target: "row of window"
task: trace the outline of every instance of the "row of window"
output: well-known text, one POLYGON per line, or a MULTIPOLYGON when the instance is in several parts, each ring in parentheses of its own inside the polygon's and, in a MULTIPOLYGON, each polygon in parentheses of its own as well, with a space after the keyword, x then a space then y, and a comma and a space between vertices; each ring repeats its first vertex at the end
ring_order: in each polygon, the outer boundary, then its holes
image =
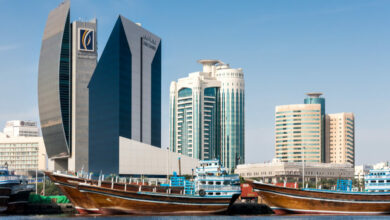
POLYGON ((293 113, 299 113, 303 112, 301 113, 314 112, 320 112, 320 110, 295 110, 291 111, 286 111, 276 112, 276 114, 280 114, 293 113))
POLYGON ((303 127, 288 127, 280 128, 276 128, 277 131, 282 130, 289 130, 298 129, 302 130, 309 129, 321 129, 318 127, 311 127, 305 126, 303 127))
POLYGON ((297 117, 310 117, 321 116, 318 114, 299 114, 297 115, 280 115, 275 117, 278 118, 282 118, 297 117))

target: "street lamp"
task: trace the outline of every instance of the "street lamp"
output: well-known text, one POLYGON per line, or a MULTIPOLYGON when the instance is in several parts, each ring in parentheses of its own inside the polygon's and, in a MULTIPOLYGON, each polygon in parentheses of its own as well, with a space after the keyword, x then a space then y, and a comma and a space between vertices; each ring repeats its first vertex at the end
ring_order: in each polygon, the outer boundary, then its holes
POLYGON ((305 170, 304 159, 305 161, 304 152, 305 154, 304 149, 305 148, 303 145, 302 149, 302 153, 301 157, 302 161, 302 188, 305 188, 305 170))
MULTIPOLYGON (((45 196, 45 172, 43 172, 43 196, 45 196)), ((45 163, 46 165, 46 154, 40 154, 44 157, 45 163)))

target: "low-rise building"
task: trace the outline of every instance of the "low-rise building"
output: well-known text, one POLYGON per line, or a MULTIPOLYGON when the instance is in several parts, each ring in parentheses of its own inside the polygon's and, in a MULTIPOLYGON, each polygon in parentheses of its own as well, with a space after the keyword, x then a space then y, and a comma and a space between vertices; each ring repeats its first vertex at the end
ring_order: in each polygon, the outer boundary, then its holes
POLYGON ((305 180, 309 180, 334 179, 352 179, 354 176, 354 169, 352 164, 341 164, 319 163, 304 163, 304 164, 297 162, 281 162, 278 160, 274 160, 270 163, 266 163, 248 164, 238 165, 235 173, 245 178, 261 179, 265 182, 270 182, 275 183, 285 181, 299 181, 302 179, 303 169, 304 167, 305 180))
POLYGON ((355 166, 355 179, 361 180, 364 179, 364 176, 369 174, 369 171, 373 169, 374 168, 373 165, 364 164, 362 165, 355 166))
POLYGON ((42 137, 36 137, 14 136, 10 136, 0 133, 0 165, 8 165, 9 169, 21 173, 29 171, 37 170, 46 170, 46 153, 42 137))
POLYGON ((33 121, 13 120, 11 121, 7 121, 5 126, 3 130, 4 134, 11 137, 17 137, 21 136, 30 137, 38 137, 39 135, 39 128, 37 127, 37 123, 33 121))

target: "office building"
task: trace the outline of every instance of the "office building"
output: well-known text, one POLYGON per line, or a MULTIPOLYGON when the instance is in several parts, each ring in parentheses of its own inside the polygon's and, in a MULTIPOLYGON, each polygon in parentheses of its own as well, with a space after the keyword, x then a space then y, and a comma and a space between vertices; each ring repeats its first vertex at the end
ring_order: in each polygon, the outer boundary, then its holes
MULTIPOLYGON (((298 182, 302 181, 303 173, 303 168, 302 163, 292 162, 282 162, 279 160, 273 160, 272 162, 268 163, 246 164, 238 165, 235 173, 245 178, 253 178, 261 180, 267 183, 278 183, 286 181, 289 182, 298 182)), ((354 179, 354 170, 353 165, 349 164, 340 164, 318 163, 314 163, 310 162, 305 164, 304 171, 305 182, 309 181, 319 181, 322 179, 354 179)))
POLYGON ((322 114, 322 109, 320 104, 300 104, 296 105, 289 105, 277 106, 275 110, 275 142, 276 158, 284 162, 302 162, 303 159, 306 162, 315 162, 320 163, 322 157, 322 126, 321 122, 322 114))
MULTIPOLYGON (((125 152, 132 153, 127 150, 133 142, 123 142, 119 140, 127 139, 161 148, 161 39, 147 30, 123 17, 119 16, 112 31, 92 77, 88 86, 89 90, 89 171, 96 172, 126 174, 127 161, 125 152)), ((154 163, 149 160, 150 165, 154 163)))
POLYGON ((231 68, 229 65, 217 60, 202 60, 197 61, 203 65, 203 72, 198 72, 190 73, 188 77, 179 79, 177 82, 172 82, 170 89, 170 151, 177 152, 192 157, 200 159, 212 159, 216 158, 221 160, 222 165, 232 171, 239 164, 244 163, 244 148, 245 144, 244 139, 244 76, 241 68, 237 69, 231 68))
POLYGON ((38 137, 39 135, 39 130, 36 122, 32 121, 12 120, 14 121, 8 121, 6 124, 4 130, 3 128, 3 132, 6 136, 15 137, 23 136, 26 137, 38 137))
POLYGON ((54 170, 70 170, 75 171, 88 168, 88 91, 87 86, 97 62, 96 27, 96 20, 85 22, 77 21, 70 23, 70 2, 66 1, 51 11, 48 17, 43 36, 39 63, 38 92, 39 111, 41 124, 42 133, 48 157, 54 161, 54 170))
POLYGON ((8 165, 8 168, 15 171, 20 174, 25 174, 29 171, 42 170, 47 170, 46 161, 46 152, 42 137, 38 137, 38 128, 36 122, 30 121, 15 120, 13 121, 8 121, 4 129, 4 133, 0 133, 0 165, 8 165))
POLYGON ((325 162, 332 163, 337 163, 341 164, 346 163, 355 164, 355 144, 354 146, 355 138, 355 134, 354 117, 353 113, 338 113, 334 114, 326 114, 326 147, 327 161, 325 162))
POLYGON ((219 90, 221 83, 213 76, 211 72, 198 72, 190 73, 188 77, 180 79, 176 82, 171 83, 170 93, 171 105, 170 111, 171 115, 171 131, 170 135, 178 138, 171 137, 171 151, 180 153, 194 158, 207 160, 216 158, 219 144, 220 135, 216 129, 219 125, 219 116, 220 112, 217 105, 218 100, 219 90))
POLYGON ((321 97, 322 93, 314 92, 310 93, 306 93, 307 96, 304 100, 304 104, 320 104, 321 106, 321 151, 321 162, 325 162, 326 160, 325 134, 326 125, 325 120, 325 98, 321 97))
POLYGON ((355 131, 355 122, 353 113, 325 114, 325 99, 321 97, 322 93, 307 93, 307 96, 304 100, 304 104, 277 106, 275 112, 275 156, 283 162, 302 162, 302 158, 306 162, 336 163, 341 164, 349 163, 354 165, 355 161, 355 131))

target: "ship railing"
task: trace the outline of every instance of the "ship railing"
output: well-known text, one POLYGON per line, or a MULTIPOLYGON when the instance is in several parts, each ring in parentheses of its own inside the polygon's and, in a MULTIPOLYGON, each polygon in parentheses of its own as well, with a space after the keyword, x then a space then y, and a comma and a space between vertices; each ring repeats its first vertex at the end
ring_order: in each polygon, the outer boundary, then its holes
POLYGON ((22 180, 25 179, 18 176, 0 176, 0 181, 7 181, 18 180, 22 180))
POLYGON ((235 180, 239 180, 239 177, 235 175, 229 176, 208 176, 204 175, 206 176, 198 176, 197 179, 199 181, 223 181, 227 180, 230 181, 235 180))
POLYGON ((371 186, 369 187, 374 186, 389 186, 390 188, 390 182, 388 183, 369 183, 365 185, 367 186, 371 186))
POLYGON ((231 186, 221 185, 217 186, 211 185, 201 185, 197 188, 200 190, 202 189, 206 191, 240 191, 241 189, 241 187, 239 186, 231 186))
POLYGON ((383 175, 379 176, 373 175, 369 175, 371 176, 365 176, 365 180, 380 180, 389 178, 389 175, 383 175))

